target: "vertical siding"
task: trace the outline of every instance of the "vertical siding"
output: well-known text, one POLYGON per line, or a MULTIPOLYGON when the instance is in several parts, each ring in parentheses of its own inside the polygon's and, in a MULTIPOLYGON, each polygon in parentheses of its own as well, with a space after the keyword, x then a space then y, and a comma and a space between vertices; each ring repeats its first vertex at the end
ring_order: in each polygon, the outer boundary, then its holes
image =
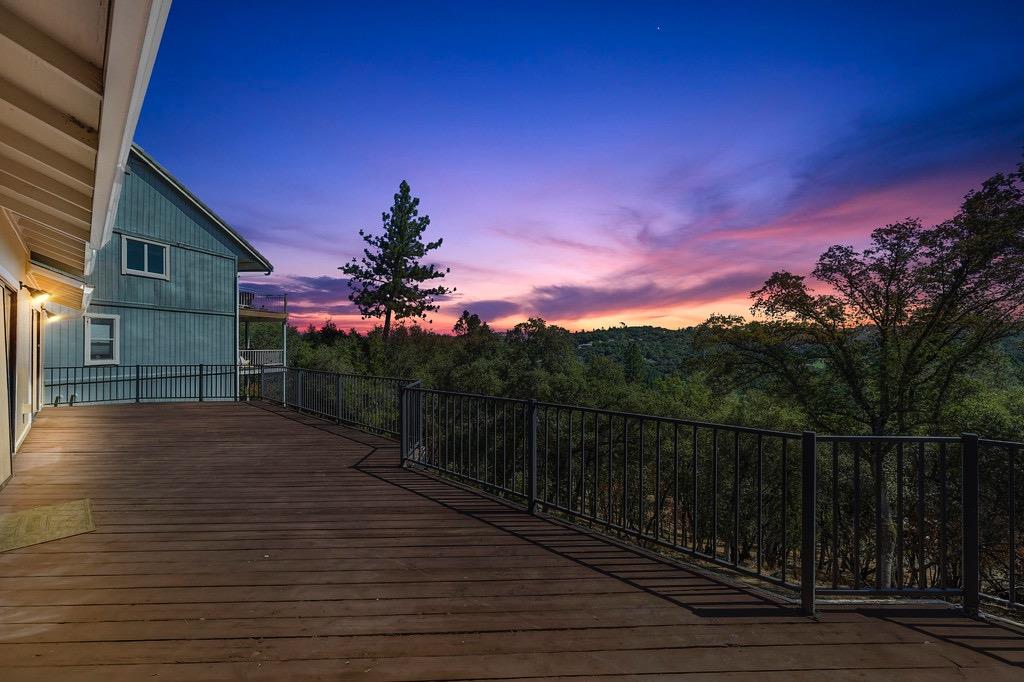
POLYGON ((89 282, 95 287, 93 298, 104 303, 117 302, 140 304, 163 308, 211 311, 234 314, 235 298, 235 277, 238 262, 232 257, 202 252, 175 245, 170 246, 170 280, 121 274, 121 261, 122 241, 120 232, 115 234, 111 242, 98 253, 96 266, 89 282))
POLYGON ((220 253, 230 257, 236 253, 229 240, 216 228, 210 229, 209 219, 174 188, 170 186, 145 163, 131 156, 115 222, 115 230, 124 230, 158 240, 220 253))
MULTIPOLYGON (((204 314, 122 306, 93 304, 90 308, 91 313, 114 314, 120 317, 120 365, 151 364, 234 364, 234 316, 204 314)), ((73 317, 48 324, 45 367, 78 367, 84 365, 84 318, 73 317)))
MULTIPOLYGON (((234 364, 237 338, 235 329, 237 252, 227 237, 199 210, 134 155, 130 158, 112 239, 97 255, 96 264, 88 282, 95 288, 89 312, 120 315, 120 364, 234 364), (170 280, 166 280, 121 274, 122 235, 134 235, 168 244, 170 254, 170 280)), ((48 325, 45 353, 45 367, 81 367, 84 363, 84 320, 69 310, 69 317, 48 325)))

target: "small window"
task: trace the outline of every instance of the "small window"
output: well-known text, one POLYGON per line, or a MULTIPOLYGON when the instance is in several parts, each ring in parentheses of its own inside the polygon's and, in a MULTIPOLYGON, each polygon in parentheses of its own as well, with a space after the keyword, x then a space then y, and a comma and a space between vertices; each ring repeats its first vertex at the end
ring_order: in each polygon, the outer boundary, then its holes
POLYGON ((122 235, 122 274, 126 274, 165 279, 169 279, 169 247, 164 244, 122 235))
POLYGON ((110 315, 88 314, 84 316, 85 324, 85 365, 119 364, 119 315, 110 315))

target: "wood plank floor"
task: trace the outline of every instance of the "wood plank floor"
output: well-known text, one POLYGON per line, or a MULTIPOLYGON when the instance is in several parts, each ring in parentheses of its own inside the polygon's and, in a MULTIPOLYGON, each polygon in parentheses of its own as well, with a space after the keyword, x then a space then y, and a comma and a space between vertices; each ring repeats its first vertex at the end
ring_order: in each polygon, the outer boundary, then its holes
POLYGON ((92 500, 96 532, 0 554, 0 668, 2 680, 241 680, 640 679, 805 680, 1024 680, 1024 639, 1010 630, 962 618, 948 608, 826 610, 818 623, 722 580, 666 564, 399 467, 393 442, 261 404, 207 404, 84 406, 44 410, 16 460, 16 476, 0 494, 0 512, 88 496, 92 500))

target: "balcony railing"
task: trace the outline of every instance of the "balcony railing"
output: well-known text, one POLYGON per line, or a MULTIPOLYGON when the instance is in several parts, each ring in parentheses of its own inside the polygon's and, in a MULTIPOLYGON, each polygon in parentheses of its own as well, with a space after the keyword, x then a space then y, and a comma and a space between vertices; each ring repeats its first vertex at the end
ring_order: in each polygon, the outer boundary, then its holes
POLYGON ((284 372, 261 372, 250 394, 342 423, 380 433, 398 436, 400 428, 399 404, 402 387, 413 382, 402 378, 357 375, 293 368, 288 367, 284 372))
POLYGON ((44 399, 47 404, 58 406, 84 403, 175 401, 233 400, 238 398, 237 365, 209 364, 175 364, 171 365, 134 365, 67 367, 44 367, 44 399))
POLYGON ((238 290, 238 305, 240 310, 248 310, 262 312, 283 314, 287 314, 287 294, 266 294, 242 290, 238 290))
POLYGON ((810 432, 792 433, 405 386, 402 401, 401 453, 405 462, 568 521, 642 545, 719 564, 793 592, 805 611, 813 611, 817 595, 930 597, 958 600, 970 614, 992 606, 1013 610, 1024 608, 1018 582, 1024 556, 1017 529, 1020 525, 1021 443, 977 438, 820 436, 810 432))
POLYGON ((239 352, 240 365, 245 368, 260 367, 282 367, 285 363, 285 353, 283 349, 241 349, 239 352))

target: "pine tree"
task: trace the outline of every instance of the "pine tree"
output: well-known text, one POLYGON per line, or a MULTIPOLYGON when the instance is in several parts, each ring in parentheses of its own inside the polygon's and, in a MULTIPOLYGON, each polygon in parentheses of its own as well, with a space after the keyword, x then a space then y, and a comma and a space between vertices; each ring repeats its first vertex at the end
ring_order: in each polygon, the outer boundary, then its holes
POLYGON ((359 234, 368 245, 361 258, 338 268, 350 278, 349 285, 352 290, 349 298, 358 308, 363 318, 384 317, 383 338, 390 337, 393 322, 408 318, 424 318, 428 312, 437 310, 436 297, 443 296, 455 290, 441 285, 423 287, 424 283, 443 278, 450 270, 441 271, 432 264, 424 265, 420 262, 425 255, 441 246, 443 239, 424 243, 421 237, 431 221, 428 215, 420 216, 418 210, 419 198, 411 196, 410 185, 403 179, 390 211, 382 214, 383 235, 373 235, 360 230, 359 234))

